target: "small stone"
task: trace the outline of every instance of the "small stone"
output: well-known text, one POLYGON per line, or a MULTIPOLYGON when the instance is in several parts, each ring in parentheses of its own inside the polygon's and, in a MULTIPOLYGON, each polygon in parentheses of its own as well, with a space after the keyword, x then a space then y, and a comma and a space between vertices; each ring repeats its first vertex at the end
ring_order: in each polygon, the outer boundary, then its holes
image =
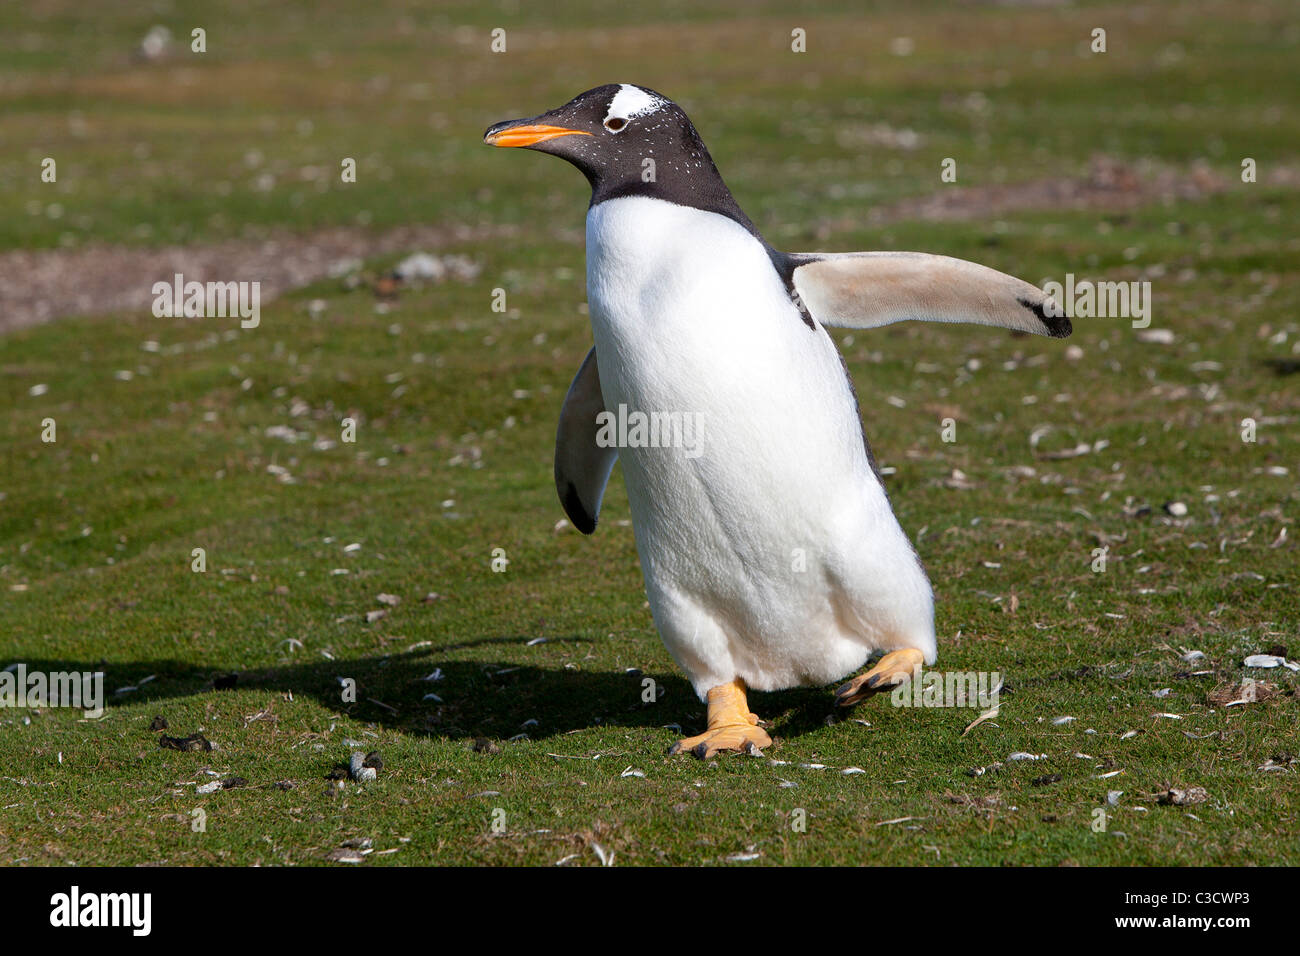
POLYGON ((358 782, 374 781, 377 777, 377 769, 366 765, 366 756, 358 751, 351 755, 349 767, 349 773, 352 779, 358 782))
POLYGON ((1158 796, 1158 802, 1163 805, 1192 805, 1204 802, 1208 799, 1208 793, 1204 788, 1195 786, 1184 788, 1172 788, 1158 796))

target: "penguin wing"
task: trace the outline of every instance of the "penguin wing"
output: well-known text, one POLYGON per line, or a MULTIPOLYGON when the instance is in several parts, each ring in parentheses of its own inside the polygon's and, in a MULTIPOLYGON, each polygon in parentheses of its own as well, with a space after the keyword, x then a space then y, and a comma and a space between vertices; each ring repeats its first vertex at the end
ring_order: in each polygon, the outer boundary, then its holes
POLYGON ((810 314, 825 326, 856 328, 872 328, 906 320, 971 323, 1002 327, 1059 338, 1071 335, 1072 325, 1059 304, 1035 286, 982 265, 945 256, 911 252, 864 252, 841 254, 791 254, 787 258, 793 288, 810 314))
POLYGON ((605 411, 594 346, 586 356, 567 393, 561 410, 557 434, 554 469, 556 487, 565 512, 574 525, 584 534, 591 534, 595 529, 603 496, 610 473, 617 458, 617 448, 601 447, 597 442, 597 415, 605 411))

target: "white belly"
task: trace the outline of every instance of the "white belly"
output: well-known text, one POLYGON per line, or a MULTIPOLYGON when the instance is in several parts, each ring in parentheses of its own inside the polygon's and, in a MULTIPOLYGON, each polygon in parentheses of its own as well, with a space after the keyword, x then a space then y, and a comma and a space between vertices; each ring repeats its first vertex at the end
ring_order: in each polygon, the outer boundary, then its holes
POLYGON ((918 647, 931 662, 935 654, 930 586, 867 461, 857 411, 834 344, 822 329, 809 329, 792 303, 760 242, 727 217, 644 197, 623 197, 593 206, 587 220, 588 296, 606 410, 681 413, 703 425, 696 447, 619 447, 651 610, 665 645, 700 693, 738 677, 758 691, 834 681, 857 669, 873 650, 918 647))

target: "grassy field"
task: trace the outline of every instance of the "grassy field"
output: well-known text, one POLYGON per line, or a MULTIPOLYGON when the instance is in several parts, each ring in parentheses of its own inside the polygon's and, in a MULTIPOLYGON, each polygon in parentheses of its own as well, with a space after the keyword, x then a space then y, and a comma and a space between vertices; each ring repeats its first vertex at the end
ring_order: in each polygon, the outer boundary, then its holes
MULTIPOLYGON (((768 2, 739 20, 721 4, 609 8, 377 3, 173 4, 166 16, 124 3, 86 17, 83 4, 37 2, 0 9, 0 257, 17 250, 94 251, 241 240, 334 227, 484 226, 488 235, 447 248, 479 265, 478 276, 377 296, 369 284, 326 278, 264 306, 258 329, 221 319, 157 319, 147 312, 69 318, 0 336, 0 668, 105 671, 110 707, 99 721, 62 709, 0 711, 0 862, 8 864, 322 864, 360 846, 365 864, 1300 864, 1296 672, 1244 670, 1243 658, 1281 646, 1298 658, 1298 556, 1300 119, 1293 106, 1299 29, 1288 4, 1251 2, 1034 7, 827 4, 805 15, 768 2), (962 735, 979 710, 893 708, 885 698, 836 714, 830 687, 750 697, 777 742, 764 759, 664 757, 676 737, 702 729, 704 709, 662 647, 649 615, 618 470, 594 538, 563 526, 550 475, 558 404, 591 339, 584 306, 582 177, 554 159, 486 149, 480 134, 494 120, 534 114, 611 80, 640 82, 676 98, 692 116, 742 206, 780 249, 915 249, 969 258, 1023 277, 1152 281, 1154 342, 1121 319, 1079 319, 1068 342, 925 324, 839 335, 895 509, 935 583, 941 669, 1004 674, 1000 714, 962 735), (1099 154, 1137 178, 1123 205, 1052 203, 1052 184, 1087 182, 1099 154), (204 26, 209 52, 141 62, 132 48, 160 21, 180 40, 204 26), (957 188, 977 210, 927 219, 872 213, 957 188), (339 784, 326 776, 355 750, 383 754, 376 782, 339 784), (1041 204, 981 216, 978 199, 1020 185, 1041 204), (218 749, 194 753, 160 748, 157 715, 177 737, 202 732, 218 749), (1247 675, 1277 688, 1260 702, 1223 707, 1247 675), (1172 787, 1206 789, 1196 806, 1159 803, 1172 787), (958 159, 958 186, 939 183, 942 158, 958 159), (358 183, 338 182, 342 156, 358 159, 358 183), (1090 30, 1107 28, 1108 53, 1088 53, 1090 30), (507 53, 487 52, 491 28, 507 29, 507 53), (235 777, 244 785, 205 795, 197 785, 235 777), (58 158, 58 183, 39 181, 44 156, 58 158), (1258 160, 1259 182, 1240 182, 1242 157, 1258 160), (789 52, 792 28, 807 30, 808 53, 789 52), (355 444, 339 440, 344 417, 358 421, 355 444), (509 311, 492 312, 492 289, 507 289, 509 311), (957 421, 957 442, 940 440, 943 418, 957 421), (342 700, 340 677, 357 682, 356 702, 342 700)), ((365 257, 376 276, 400 257, 365 257)))

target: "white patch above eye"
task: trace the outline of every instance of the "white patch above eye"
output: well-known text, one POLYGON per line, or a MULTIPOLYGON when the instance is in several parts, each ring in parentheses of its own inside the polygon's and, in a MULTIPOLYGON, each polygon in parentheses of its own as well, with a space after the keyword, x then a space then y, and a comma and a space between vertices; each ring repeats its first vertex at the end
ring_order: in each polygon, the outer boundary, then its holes
POLYGON ((612 119, 629 120, 653 112, 667 104, 667 100, 639 87, 628 84, 621 84, 619 92, 612 99, 604 121, 607 126, 612 119))

